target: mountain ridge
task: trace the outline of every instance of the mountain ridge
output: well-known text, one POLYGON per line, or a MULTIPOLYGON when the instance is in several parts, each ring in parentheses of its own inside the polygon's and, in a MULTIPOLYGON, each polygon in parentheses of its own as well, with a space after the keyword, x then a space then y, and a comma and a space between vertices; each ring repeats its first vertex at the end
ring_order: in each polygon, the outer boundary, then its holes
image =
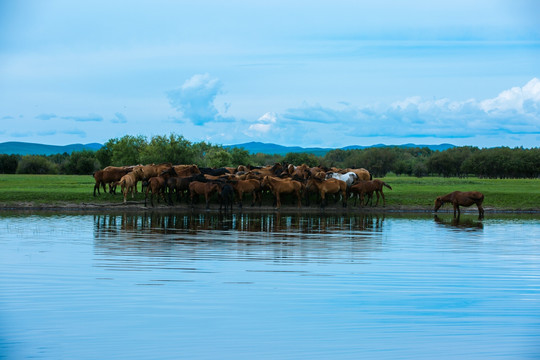
POLYGON ((95 151, 101 148, 103 145, 98 143, 80 144, 58 145, 50 145, 37 143, 19 142, 11 141, 9 142, 0 143, 0 154, 5 154, 12 155, 10 154, 25 155, 50 155, 67 153, 70 154, 74 151, 89 150, 95 151))
MULTIPOLYGON (((288 153, 310 153, 319 156, 324 156, 328 151, 339 149, 344 150, 363 149, 375 147, 398 147, 403 148, 420 147, 418 148, 427 147, 433 150, 437 150, 442 151, 456 146, 451 144, 427 145, 419 145, 410 143, 399 145, 393 145, 379 144, 367 146, 357 145, 352 145, 340 148, 307 147, 293 146, 286 146, 270 143, 256 142, 254 141, 245 143, 230 145, 223 145, 224 148, 242 148, 252 154, 260 153, 284 155, 288 153)), ((71 154, 74 151, 89 150, 98 151, 103 145, 98 143, 57 145, 50 145, 37 143, 19 142, 11 141, 0 143, 0 154, 35 155, 49 155, 67 153, 71 154)))
POLYGON ((416 147, 421 148, 426 147, 432 150, 442 151, 451 148, 456 147, 456 145, 446 143, 435 145, 421 145, 410 143, 398 145, 393 145, 379 144, 367 146, 357 145, 352 145, 340 148, 305 147, 293 146, 284 146, 271 143, 253 142, 241 143, 243 144, 227 145, 223 147, 228 148, 243 148, 253 154, 260 152, 268 154, 275 154, 284 155, 290 152, 305 152, 314 154, 319 156, 323 156, 329 151, 338 149, 343 150, 363 149, 376 147, 377 148, 387 147, 410 148, 416 147))

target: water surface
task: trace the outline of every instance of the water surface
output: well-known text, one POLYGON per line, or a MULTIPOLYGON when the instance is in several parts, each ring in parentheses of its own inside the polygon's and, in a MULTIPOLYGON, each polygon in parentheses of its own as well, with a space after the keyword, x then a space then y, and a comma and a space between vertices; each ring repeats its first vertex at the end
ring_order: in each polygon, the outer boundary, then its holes
POLYGON ((231 215, 178 213, 172 214, 8 214, 0 214, 0 358, 13 359, 295 359, 463 359, 532 359, 540 357, 540 217, 534 216, 502 215, 480 221, 470 214, 455 222, 451 216, 352 214, 325 215, 277 214, 235 214, 231 215))

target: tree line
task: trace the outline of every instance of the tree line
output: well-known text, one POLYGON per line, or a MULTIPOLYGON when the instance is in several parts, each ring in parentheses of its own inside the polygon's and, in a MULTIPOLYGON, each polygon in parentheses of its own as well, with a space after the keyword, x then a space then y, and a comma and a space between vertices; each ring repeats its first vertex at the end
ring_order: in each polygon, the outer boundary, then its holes
POLYGON ((434 175, 448 177, 458 177, 475 176, 486 178, 540 178, 540 147, 531 149, 502 147, 480 149, 476 147, 467 146, 451 148, 443 151, 434 151, 426 147, 419 148, 383 147, 347 150, 335 149, 322 156, 306 153, 289 153, 285 155, 260 153, 252 154, 242 148, 229 148, 204 142, 191 142, 179 135, 171 134, 167 136, 154 136, 149 139, 144 136, 126 136, 108 140, 99 151, 84 150, 52 155, 12 155, 0 154, 0 173, 9 174, 90 174, 103 167, 169 162, 175 164, 195 164, 201 167, 217 167, 245 165, 262 166, 282 162, 298 165, 305 163, 310 166, 318 166, 346 168, 366 168, 376 177, 383 177, 389 173, 408 175, 420 177, 434 175))

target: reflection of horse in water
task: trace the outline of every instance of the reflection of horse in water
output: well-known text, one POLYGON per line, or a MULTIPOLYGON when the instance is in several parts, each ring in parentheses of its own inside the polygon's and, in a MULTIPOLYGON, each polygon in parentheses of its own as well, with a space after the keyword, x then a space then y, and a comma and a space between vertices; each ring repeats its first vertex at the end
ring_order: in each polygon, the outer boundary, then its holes
POLYGON ((435 212, 445 203, 452 203, 454 211, 454 217, 456 217, 456 211, 458 218, 460 214, 460 210, 459 206, 463 206, 467 207, 473 204, 477 205, 479 213, 479 218, 484 218, 484 210, 482 206, 484 196, 481 192, 475 191, 465 192, 455 191, 446 195, 437 197, 435 201, 435 206, 434 210, 435 212))
POLYGON ((476 221, 470 218, 466 219, 460 219, 460 217, 454 217, 449 221, 445 221, 440 218, 436 214, 434 217, 435 223, 445 226, 456 228, 467 230, 472 230, 474 231, 479 230, 483 230, 483 223, 480 221, 476 221))

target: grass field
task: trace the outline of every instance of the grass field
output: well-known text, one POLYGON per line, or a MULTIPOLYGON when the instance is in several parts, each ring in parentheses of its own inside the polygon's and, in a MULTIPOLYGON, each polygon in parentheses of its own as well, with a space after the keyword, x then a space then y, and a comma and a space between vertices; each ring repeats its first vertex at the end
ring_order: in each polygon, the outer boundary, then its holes
MULTIPOLYGON (((384 188, 388 208, 413 208, 430 209, 436 197, 457 190, 466 191, 475 190, 483 192, 485 196, 484 207, 488 209, 507 210, 540 210, 540 179, 495 179, 427 177, 421 178, 402 176, 391 176, 381 179, 392 186, 393 190, 384 188)), ((93 203, 102 204, 122 202, 122 195, 102 194, 96 197, 93 196, 94 179, 89 175, 82 176, 70 175, 0 175, 0 204, 9 205, 26 204, 43 205, 84 204, 93 203)), ((144 200, 144 196, 138 193, 134 201, 144 200)), ((251 200, 247 194, 243 203, 247 203, 251 200)))

